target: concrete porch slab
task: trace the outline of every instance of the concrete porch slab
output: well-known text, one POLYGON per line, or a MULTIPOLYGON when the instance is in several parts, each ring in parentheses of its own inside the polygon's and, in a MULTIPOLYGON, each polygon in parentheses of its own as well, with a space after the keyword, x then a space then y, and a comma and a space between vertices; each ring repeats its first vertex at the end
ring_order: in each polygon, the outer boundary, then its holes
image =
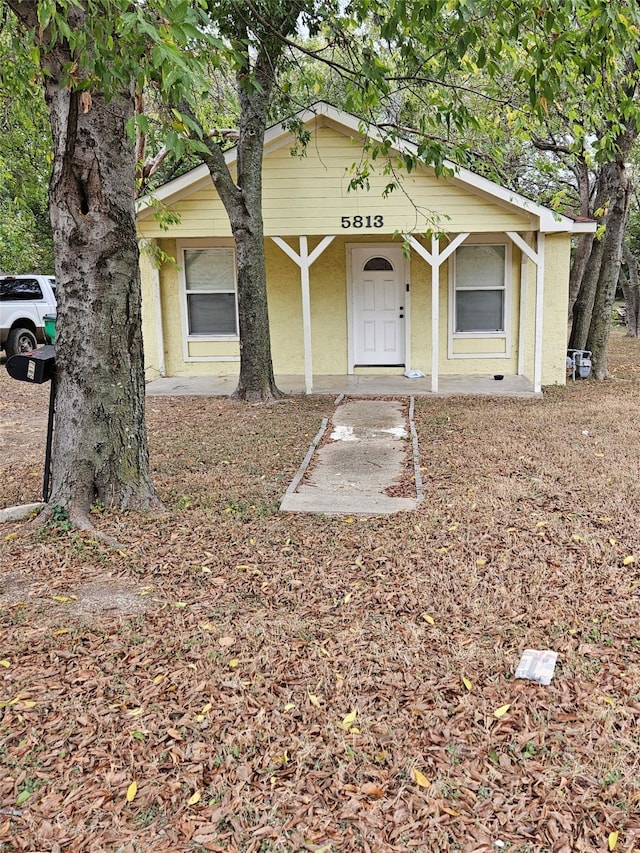
MULTIPOLYGON (((488 374, 475 376, 461 375, 440 376, 438 394, 431 392, 431 381, 429 376, 417 379, 408 379, 401 375, 318 375, 313 378, 313 394, 321 395, 380 396, 400 397, 405 396, 443 396, 460 395, 541 398, 543 394, 534 392, 533 384, 524 376, 505 375, 501 381, 488 374)), ((174 396, 190 395, 195 396, 229 396, 236 388, 237 376, 166 377, 153 380, 146 384, 147 395, 174 396)), ((276 375, 276 384, 285 394, 305 394, 304 376, 300 375, 276 375)))

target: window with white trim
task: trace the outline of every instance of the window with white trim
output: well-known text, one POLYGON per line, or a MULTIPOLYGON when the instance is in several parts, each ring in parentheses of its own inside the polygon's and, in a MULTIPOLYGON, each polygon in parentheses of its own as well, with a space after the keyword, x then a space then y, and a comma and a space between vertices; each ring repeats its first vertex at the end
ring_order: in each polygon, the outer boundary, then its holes
POLYGON ((490 334, 505 333, 506 259, 506 245, 485 245, 463 245, 456 250, 455 256, 453 333, 490 334))
POLYGON ((238 336, 235 255, 233 248, 206 248, 204 249, 184 249, 184 273, 186 296, 187 332, 189 336, 238 336))

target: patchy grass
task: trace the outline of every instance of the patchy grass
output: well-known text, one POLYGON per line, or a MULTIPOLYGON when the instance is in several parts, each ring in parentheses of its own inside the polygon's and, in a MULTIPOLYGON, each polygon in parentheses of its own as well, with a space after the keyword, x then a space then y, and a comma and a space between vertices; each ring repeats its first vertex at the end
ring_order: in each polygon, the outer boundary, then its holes
MULTIPOLYGON (((280 515, 276 506, 333 400, 295 399, 264 408, 198 398, 149 399, 148 416, 154 478, 168 511, 161 517, 118 515, 96 507, 96 525, 128 546, 121 553, 61 527, 15 537, 20 525, 3 525, 0 598, 0 851, 335 851, 569 851, 640 850, 640 494, 637 419, 640 403, 640 344, 615 333, 611 361, 618 380, 549 389, 542 401, 470 398, 418 399, 415 411, 426 496, 419 511, 392 517, 357 518, 280 515), (526 647, 555 649, 560 657, 549 688, 513 679, 520 653, 526 647)), ((3 504, 38 500, 42 452, 23 442, 3 463, 3 504)), ((2 379, 3 411, 35 425, 46 417, 46 394, 2 379)))

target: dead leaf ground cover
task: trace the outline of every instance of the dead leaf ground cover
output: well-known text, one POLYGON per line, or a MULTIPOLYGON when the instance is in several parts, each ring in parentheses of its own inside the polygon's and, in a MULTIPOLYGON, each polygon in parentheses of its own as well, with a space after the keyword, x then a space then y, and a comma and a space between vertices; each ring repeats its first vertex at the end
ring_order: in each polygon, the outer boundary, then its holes
MULTIPOLYGON (((58 525, 18 537, 23 525, 3 525, 0 588, 0 851, 251 851, 559 851, 640 850, 640 445, 636 431, 640 406, 640 345, 616 335, 612 362, 621 381, 550 389, 542 402, 471 398, 417 399, 415 408, 425 499, 418 512, 374 518, 279 515, 279 499, 334 401, 296 399, 265 408, 194 398, 148 400, 148 417, 155 482, 168 510, 164 516, 115 515, 96 507, 95 525, 127 545, 122 553, 58 525), (513 679, 518 657, 526 647, 555 649, 560 657, 549 687, 513 679), (119 605, 105 610, 105 584, 119 605)), ((39 499, 41 455, 22 445, 3 462, 3 505, 39 499)), ((18 385, 1 380, 5 412, 18 385)))

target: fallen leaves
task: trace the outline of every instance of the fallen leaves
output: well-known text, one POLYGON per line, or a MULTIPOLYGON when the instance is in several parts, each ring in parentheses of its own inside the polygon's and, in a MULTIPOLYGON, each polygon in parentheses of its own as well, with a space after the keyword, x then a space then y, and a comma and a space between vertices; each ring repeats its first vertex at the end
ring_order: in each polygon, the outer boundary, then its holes
POLYGON ((504 849, 632 850, 637 821, 638 637, 638 442, 612 432, 624 463, 614 468, 617 450, 594 475, 574 438, 581 418, 622 425, 630 403, 588 383, 541 401, 428 400, 415 406, 429 497, 416 513, 353 520, 280 516, 276 501, 292 475, 332 401, 284 401, 273 407, 237 407, 223 400, 150 400, 153 471, 161 496, 190 494, 189 519, 170 508, 165 519, 103 513, 95 521, 107 531, 129 536, 126 558, 80 537, 46 533, 2 541, 15 569, 0 578, 3 618, 0 627, 0 704, 2 753, 0 838, 8 849, 147 849, 167 853, 194 848, 225 852, 274 848, 333 852, 422 850, 428 837, 444 848, 487 852, 504 849), (102 576, 106 587, 126 575, 148 610, 129 617, 107 610, 78 619, 72 597, 86 577, 102 576), (524 645, 561 651, 561 664, 549 688, 513 680, 515 666, 524 645))

